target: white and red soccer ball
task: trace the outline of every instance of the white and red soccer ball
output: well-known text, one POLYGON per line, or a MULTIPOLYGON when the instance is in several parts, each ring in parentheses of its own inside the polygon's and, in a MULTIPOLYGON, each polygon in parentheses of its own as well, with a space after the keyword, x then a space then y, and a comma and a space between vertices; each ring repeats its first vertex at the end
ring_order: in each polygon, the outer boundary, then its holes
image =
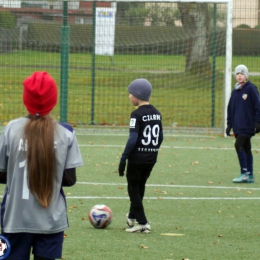
POLYGON ((88 216, 88 218, 92 226, 96 228, 100 228, 103 229, 109 226, 112 220, 112 213, 111 209, 107 206, 102 204, 100 204, 93 206, 90 210, 88 216))

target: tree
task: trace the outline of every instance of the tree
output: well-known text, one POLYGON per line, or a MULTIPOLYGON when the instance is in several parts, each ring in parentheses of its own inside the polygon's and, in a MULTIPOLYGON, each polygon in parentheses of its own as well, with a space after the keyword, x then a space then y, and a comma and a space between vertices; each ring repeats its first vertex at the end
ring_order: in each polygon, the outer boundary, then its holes
POLYGON ((12 29, 16 26, 16 22, 15 17, 11 11, 5 10, 1 10, 0 13, 0 28, 11 29, 12 29))
POLYGON ((143 25, 144 22, 147 15, 147 11, 145 8, 145 3, 129 2, 118 2, 117 5, 117 11, 116 20, 117 24, 121 24, 134 25, 143 25))
POLYGON ((162 25, 171 26, 175 26, 175 20, 177 20, 178 14, 178 9, 172 7, 168 5, 163 5, 159 3, 154 3, 156 4, 151 4, 147 9, 149 14, 148 16, 151 22, 151 25, 158 26, 164 26, 162 25))
POLYGON ((185 68, 186 72, 203 73, 211 73, 211 65, 209 59, 208 41, 207 36, 208 34, 210 21, 207 3, 178 3, 178 8, 180 12, 180 16, 183 27, 185 32, 189 35, 187 44, 186 53, 186 66, 185 68))

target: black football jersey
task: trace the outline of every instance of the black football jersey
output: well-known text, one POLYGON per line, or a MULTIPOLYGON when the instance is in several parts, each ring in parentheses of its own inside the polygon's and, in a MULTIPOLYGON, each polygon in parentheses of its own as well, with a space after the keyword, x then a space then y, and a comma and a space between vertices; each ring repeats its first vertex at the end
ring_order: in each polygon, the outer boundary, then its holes
POLYGON ((138 139, 135 147, 131 153, 128 159, 129 163, 138 163, 136 164, 145 163, 151 163, 156 162, 159 148, 162 142, 163 137, 162 128, 162 117, 159 111, 153 106, 149 104, 150 105, 145 105, 141 106, 137 109, 131 113, 130 124, 130 132, 138 132, 138 139))

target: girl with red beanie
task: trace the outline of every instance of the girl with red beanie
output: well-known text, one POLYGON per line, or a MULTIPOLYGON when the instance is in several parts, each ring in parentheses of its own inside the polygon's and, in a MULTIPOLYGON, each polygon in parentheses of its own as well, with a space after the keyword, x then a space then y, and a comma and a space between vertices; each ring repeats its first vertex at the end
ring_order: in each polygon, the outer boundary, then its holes
POLYGON ((27 117, 11 120, 4 129, 0 137, 0 183, 6 184, 1 209, 1 240, 6 240, 9 247, 5 259, 14 260, 29 260, 31 249, 35 260, 53 260, 62 256, 62 249, 64 230, 68 228, 68 223, 66 203, 62 187, 75 185, 76 181, 76 168, 83 164, 77 141, 72 127, 67 124, 56 122, 49 114, 57 102, 58 93, 56 83, 47 72, 35 72, 23 81, 23 102, 29 113, 27 117))

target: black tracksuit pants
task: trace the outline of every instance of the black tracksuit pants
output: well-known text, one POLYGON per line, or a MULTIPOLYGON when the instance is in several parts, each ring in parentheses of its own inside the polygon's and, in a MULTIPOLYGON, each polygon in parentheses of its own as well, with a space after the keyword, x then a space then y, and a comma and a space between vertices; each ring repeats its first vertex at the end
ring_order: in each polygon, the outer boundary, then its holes
POLYGON ((145 192, 145 186, 146 182, 150 175, 155 163, 140 164, 136 164, 128 163, 127 168, 127 172, 126 174, 128 186, 128 192, 130 199, 130 206, 128 218, 135 219, 140 224, 145 224, 148 222, 145 213, 143 203, 143 199, 145 192))

